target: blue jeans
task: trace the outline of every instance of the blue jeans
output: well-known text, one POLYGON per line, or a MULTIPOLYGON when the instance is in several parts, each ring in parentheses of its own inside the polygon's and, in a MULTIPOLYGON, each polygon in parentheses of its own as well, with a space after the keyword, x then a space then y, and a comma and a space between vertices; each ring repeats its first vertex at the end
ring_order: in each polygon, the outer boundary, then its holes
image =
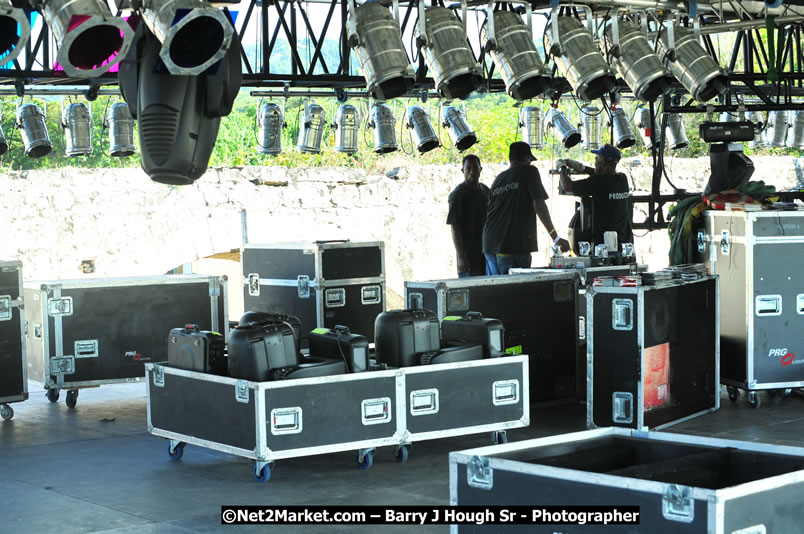
POLYGON ((500 275, 507 274, 511 268, 530 268, 532 259, 531 253, 509 254, 492 254, 484 253, 486 260, 486 275, 500 275))

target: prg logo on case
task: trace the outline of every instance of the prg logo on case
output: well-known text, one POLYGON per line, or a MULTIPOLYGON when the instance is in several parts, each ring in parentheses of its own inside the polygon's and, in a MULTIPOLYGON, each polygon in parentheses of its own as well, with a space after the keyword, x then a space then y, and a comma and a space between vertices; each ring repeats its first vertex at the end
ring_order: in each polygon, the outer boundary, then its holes
POLYGON ((797 362, 795 360, 795 354, 792 352, 788 352, 788 348, 775 348, 769 350, 768 357, 781 357, 781 366, 787 366, 797 362))

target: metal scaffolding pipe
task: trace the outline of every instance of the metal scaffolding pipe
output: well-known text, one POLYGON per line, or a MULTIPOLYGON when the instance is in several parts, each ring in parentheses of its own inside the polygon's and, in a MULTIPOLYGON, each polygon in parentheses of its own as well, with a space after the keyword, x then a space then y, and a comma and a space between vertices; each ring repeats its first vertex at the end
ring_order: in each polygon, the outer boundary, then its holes
MULTIPOLYGON (((63 86, 41 85, 25 85, 22 92, 26 96, 80 96, 85 95, 89 88, 88 86, 63 86)), ((115 87, 111 88, 99 88, 97 91, 98 96, 120 96, 119 88, 115 87)), ((0 97, 7 96, 17 96, 17 91, 15 87, 11 86, 0 86, 0 97)))

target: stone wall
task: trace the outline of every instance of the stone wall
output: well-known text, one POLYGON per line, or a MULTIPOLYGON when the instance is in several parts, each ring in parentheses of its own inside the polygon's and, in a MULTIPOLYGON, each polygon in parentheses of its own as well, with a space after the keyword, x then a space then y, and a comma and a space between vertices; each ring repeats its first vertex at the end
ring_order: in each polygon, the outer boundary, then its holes
MULTIPOLYGON (((58 279, 161 274, 195 260, 241 248, 244 215, 249 243, 327 239, 382 240, 386 245, 386 264, 390 306, 400 306, 403 280, 445 278, 455 276, 454 250, 446 221, 448 192, 463 179, 458 165, 400 167, 372 174, 361 169, 251 167, 239 169, 211 169, 192 186, 176 187, 152 183, 140 169, 76 169, 0 173, 0 229, 0 258, 23 260, 25 279, 58 279), (82 260, 94 260, 95 272, 87 275, 80 270, 82 260)), ((755 158, 755 177, 781 188, 804 187, 800 161, 789 157, 755 158)), ((676 186, 700 192, 708 175, 708 160, 677 160, 667 158, 668 174, 676 186)), ((557 228, 565 228, 572 214, 574 199, 556 195, 557 178, 547 174, 550 162, 537 162, 550 197, 548 203, 557 228)), ((668 244, 666 231, 656 231, 636 239, 640 259, 654 268, 665 266, 668 244)), ((650 162, 635 157, 620 164, 638 190, 648 191, 651 177, 650 162)), ((485 164, 480 179, 489 186, 503 165, 485 164)), ((534 265, 544 265, 548 259, 542 250, 534 257, 534 265)), ((540 225, 539 243, 548 244, 547 234, 540 225)))

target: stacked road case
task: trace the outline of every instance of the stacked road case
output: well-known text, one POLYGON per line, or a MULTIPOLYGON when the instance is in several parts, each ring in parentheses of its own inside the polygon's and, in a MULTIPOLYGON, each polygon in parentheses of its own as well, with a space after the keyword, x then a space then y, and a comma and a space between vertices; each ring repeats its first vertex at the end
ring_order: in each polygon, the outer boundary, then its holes
POLYGON ((699 534, 769 534, 801 532, 804 516, 801 506, 801 496, 804 491, 804 448, 779 446, 661 432, 647 432, 616 428, 607 428, 450 453, 450 504, 483 509, 489 507, 528 507, 525 519, 512 524, 464 524, 451 526, 452 534, 475 534, 505 532, 560 534, 612 533, 619 534, 652 533, 699 534), (639 524, 586 524, 559 520, 551 524, 531 520, 537 510, 565 510, 565 517, 602 508, 638 507, 639 524))
POLYGON ((317 328, 332 328, 337 325, 348 326, 352 332, 365 336, 372 342, 374 334, 374 319, 385 310, 385 286, 384 244, 380 242, 333 241, 309 243, 249 244, 244 246, 241 255, 244 280, 244 311, 260 311, 292 315, 300 318, 304 332, 317 328))
POLYGON ((270 465, 273 460, 340 451, 358 450, 358 462, 363 469, 371 466, 376 446, 395 445, 397 461, 406 461, 411 442, 490 431, 502 442, 507 429, 527 426, 529 422, 527 356, 510 356, 462 363, 441 364, 302 379, 254 382, 171 368, 160 364, 146 364, 147 381, 148 429, 152 434, 170 439, 169 453, 173 458, 181 457, 186 442, 256 460, 255 475, 260 482, 270 478, 270 465))
POLYGON ((25 282, 25 312, 27 342, 31 379, 44 385, 51 403, 57 401, 60 389, 67 389, 67 406, 75 407, 78 389, 106 384, 143 381, 144 363, 167 361, 168 335, 172 328, 195 324, 202 330, 213 330, 228 336, 228 325, 225 277, 201 275, 162 275, 139 277, 25 282))
POLYGON ((719 409, 719 393, 718 278, 713 276, 701 275, 693 280, 672 279, 653 285, 637 285, 632 287, 594 286, 587 290, 587 427, 621 426, 638 429, 659 429, 719 409))
POLYGON ((26 349, 24 333, 24 321, 22 303, 22 265, 20 261, 0 261, 0 417, 5 420, 10 420, 14 414, 13 408, 8 404, 28 399, 26 349))
POLYGON ((782 389, 789 394, 790 388, 804 387, 804 286, 801 281, 801 266, 804 262, 804 210, 790 211, 773 210, 756 212, 705 211, 705 230, 698 234, 698 249, 711 272, 721 277, 721 381, 728 386, 730 400, 735 401, 740 393, 737 388, 749 390, 749 403, 756 408, 761 403, 757 390, 782 389))
POLYGON ((494 276, 425 281, 405 281, 405 306, 411 308, 419 306, 435 312, 441 321, 445 316, 464 315, 469 311, 479 312, 485 317, 492 317, 501 320, 505 330, 504 347, 508 353, 523 353, 529 356, 531 402, 541 403, 576 396, 575 382, 578 329, 577 297, 579 288, 579 275, 574 272, 557 271, 525 276, 494 276))

